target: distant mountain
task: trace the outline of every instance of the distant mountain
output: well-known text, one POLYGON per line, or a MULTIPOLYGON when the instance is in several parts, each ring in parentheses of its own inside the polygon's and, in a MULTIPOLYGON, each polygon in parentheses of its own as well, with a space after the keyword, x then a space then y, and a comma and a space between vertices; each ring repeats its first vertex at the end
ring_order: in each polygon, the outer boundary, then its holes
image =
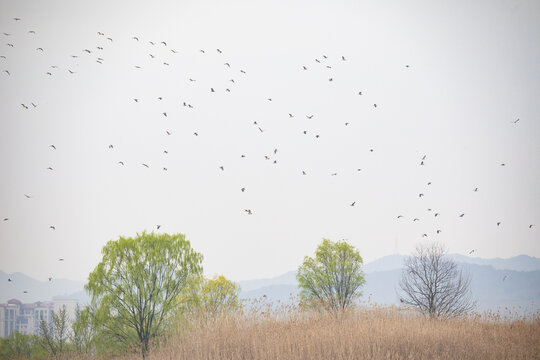
POLYGON ((501 258, 484 259, 476 257, 470 257, 459 254, 449 254, 456 262, 468 263, 471 264, 492 266, 493 268, 501 270, 530 271, 540 271, 540 259, 525 255, 520 255, 510 258, 505 259, 501 258))
MULTIPOLYGON (((524 311, 540 309, 540 259, 524 255, 506 259, 497 258, 491 259, 473 258, 458 254, 451 254, 450 256, 463 266, 471 275, 473 296, 477 299, 480 310, 493 309, 500 307, 520 307, 524 311)), ((82 304, 87 304, 90 300, 85 291, 83 282, 63 279, 54 279, 50 282, 36 280, 21 273, 7 274, 0 270, 0 302, 6 302, 10 299, 16 298, 24 302, 47 301, 55 299, 76 299, 82 304), (8 282, 9 277, 12 281, 8 282), (26 290, 27 294, 22 293, 26 290)), ((388 255, 365 265, 366 283, 362 290, 363 294, 362 301, 386 304, 398 304, 397 291, 405 255, 388 255)), ((266 300, 286 302, 298 294, 296 275, 296 271, 290 271, 277 277, 242 281, 238 282, 241 287, 240 298, 245 299, 254 299, 266 296, 266 300)))
POLYGON ((50 281, 40 281, 27 276, 21 273, 6 274, 0 270, 0 302, 4 303, 15 297, 25 303, 40 301, 51 301, 56 296, 61 296, 65 299, 68 298, 72 299, 72 294, 83 291, 84 287, 84 283, 79 281, 63 279, 53 279, 50 281), (10 283, 8 278, 12 280, 10 283), (24 293, 25 290, 29 293, 24 293))
MULTIPOLYGON (((477 302, 479 311, 504 309, 506 307, 511 308, 520 313, 537 312, 540 308, 540 270, 526 271, 521 269, 534 269, 540 259, 522 255, 514 258, 506 259, 489 259, 469 258, 465 256, 453 254, 451 255, 462 268, 471 275, 471 286, 473 297, 477 302), (477 262, 486 263, 491 265, 478 265, 477 262)), ((366 265, 364 269, 366 276, 366 283, 362 290, 363 295, 360 301, 383 304, 399 304, 398 288, 401 277, 401 265, 405 255, 392 255, 384 257, 366 265)), ((260 298, 265 294, 267 300, 278 301, 285 303, 290 302, 291 295, 298 295, 298 290, 294 272, 292 271, 273 279, 252 280, 248 283, 252 288, 247 291, 243 289, 240 295, 242 299, 249 299, 260 298), (279 284, 279 279, 286 280, 287 284, 279 284), (258 284, 271 284, 255 288, 258 284)))
POLYGON ((290 271, 282 275, 272 278, 261 279, 240 281, 237 283, 240 285, 243 292, 248 292, 255 289, 259 289, 264 287, 268 287, 274 285, 295 285, 295 287, 297 283, 296 278, 296 271, 290 271))

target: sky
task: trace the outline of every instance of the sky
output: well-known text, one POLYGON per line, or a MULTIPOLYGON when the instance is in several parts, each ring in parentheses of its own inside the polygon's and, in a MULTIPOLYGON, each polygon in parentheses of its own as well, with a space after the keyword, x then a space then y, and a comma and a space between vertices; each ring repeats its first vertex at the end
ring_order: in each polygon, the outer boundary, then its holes
POLYGON ((222 274, 233 280, 273 277, 297 268, 305 256, 311 256, 323 238, 349 241, 368 262, 392 253, 410 254, 419 242, 440 241, 452 252, 488 258, 523 255, 540 256, 540 1, 464 1, 232 0, 134 1, 0 0, 0 235, 0 270, 10 273, 21 272, 44 281, 48 277, 84 280, 101 259, 101 248, 109 241, 147 231, 185 234, 194 249, 203 254, 205 275, 222 274))

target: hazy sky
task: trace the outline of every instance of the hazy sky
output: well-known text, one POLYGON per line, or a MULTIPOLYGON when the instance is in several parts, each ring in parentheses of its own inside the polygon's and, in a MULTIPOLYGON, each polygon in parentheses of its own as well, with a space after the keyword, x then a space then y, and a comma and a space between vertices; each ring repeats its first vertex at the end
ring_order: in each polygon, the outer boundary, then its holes
POLYGON ((305 255, 312 255, 322 238, 349 239, 367 262, 392 253, 410 253, 419 241, 440 240, 453 252, 466 254, 473 249, 482 258, 540 254, 540 1, 528 1, 328 1, 196 0, 182 1, 0 1, 0 93, 0 269, 7 272, 19 271, 40 279, 50 276, 83 280, 98 263, 102 246, 108 241, 146 230, 186 234, 194 249, 203 254, 206 275, 221 274, 235 280, 275 276, 298 267, 305 255))

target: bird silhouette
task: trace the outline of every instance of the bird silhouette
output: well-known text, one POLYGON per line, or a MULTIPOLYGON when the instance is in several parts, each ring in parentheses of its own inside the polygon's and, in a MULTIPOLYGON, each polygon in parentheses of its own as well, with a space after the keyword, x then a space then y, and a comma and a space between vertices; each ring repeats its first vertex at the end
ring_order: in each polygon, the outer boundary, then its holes
POLYGON ((56 227, 51 225, 49 228, 55 230, 56 230, 56 227))
POLYGON ((111 143, 109 146, 109 149, 113 149, 114 147, 111 143))
POLYGON ((463 213, 458 216, 460 217, 464 217, 465 214, 463 213))
POLYGON ((158 230, 160 229, 161 225, 157 224, 159 225, 156 226, 158 230))
POLYGON ((244 187, 240 189, 242 190, 240 191, 245 192, 245 188, 244 187))
POLYGON ((423 197, 424 195, 425 194, 421 193, 420 192, 419 197, 423 197))
POLYGON ((305 66, 303 66, 303 70, 307 70, 309 69, 305 66))
POLYGON ((478 191, 478 187, 477 187, 472 191, 477 192, 478 191))
POLYGON ((439 213, 435 213, 434 216, 436 217, 440 215, 439 213))
POLYGON ((224 171, 224 166, 220 166, 219 168, 223 171, 224 171))
POLYGON ((4 72, 8 75, 10 75, 10 72, 7 70, 2 71, 4 72))
POLYGON ((469 255, 476 251, 476 249, 472 249, 469 253, 469 255))
POLYGON ((303 175, 307 175, 307 174, 303 169, 302 173, 303 175))
POLYGON ((167 46, 167 43, 164 41, 162 41, 161 44, 164 44, 162 45, 167 46))
POLYGON ((124 162, 122 161, 120 161, 117 163, 123 166, 124 164, 124 162))
POLYGON ((248 215, 252 215, 252 211, 250 209, 246 209, 244 210, 248 215))
POLYGON ((346 59, 343 55, 342 57, 342 61, 346 61, 346 59))
POLYGON ((442 232, 442 230, 437 230, 436 233, 438 234, 442 232))
POLYGON ((142 162, 142 166, 146 166, 144 167, 149 168, 149 166, 147 164, 143 163, 142 162))
POLYGON ((530 224, 529 227, 530 230, 534 225, 535 224, 530 224))
POLYGON ((25 194, 23 195, 27 198, 31 198, 32 196, 25 194))
POLYGON ((501 222, 497 222, 497 226, 500 226, 501 222))
POLYGON ((354 202, 350 204, 350 206, 354 206, 356 202, 354 200, 354 202))
POLYGON ((520 121, 519 117, 517 120, 513 121, 514 125, 515 124, 520 121))
POLYGON ((52 167, 48 167, 47 170, 53 170, 53 168, 52 167))
POLYGON ((402 215, 398 215, 397 218, 398 219, 402 218, 404 216, 402 215))
POLYGON ((312 119, 314 115, 307 115, 305 116, 309 119, 312 119))
POLYGON ((52 277, 48 277, 48 281, 51 282, 52 281, 52 277))
POLYGON ((8 221, 10 219, 8 218, 4 218, 3 221, 8 221))
POLYGON ((418 221, 421 219, 415 218, 414 217, 413 222, 418 221))

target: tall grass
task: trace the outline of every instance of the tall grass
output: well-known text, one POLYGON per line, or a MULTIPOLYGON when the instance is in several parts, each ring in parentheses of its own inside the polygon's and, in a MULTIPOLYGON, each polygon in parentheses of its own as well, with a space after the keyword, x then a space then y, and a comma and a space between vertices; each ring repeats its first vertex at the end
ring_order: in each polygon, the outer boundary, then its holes
POLYGON ((436 320, 424 318, 412 312, 393 307, 360 307, 342 316, 312 311, 306 312, 291 306, 286 306, 276 309, 270 306, 257 306, 242 314, 220 316, 214 320, 182 322, 177 325, 177 330, 152 350, 148 360, 175 359, 201 360, 206 359, 281 359, 285 360, 308 359, 504 359, 540 359, 540 317, 535 316, 524 319, 505 320, 496 314, 470 316, 464 319, 436 320))

